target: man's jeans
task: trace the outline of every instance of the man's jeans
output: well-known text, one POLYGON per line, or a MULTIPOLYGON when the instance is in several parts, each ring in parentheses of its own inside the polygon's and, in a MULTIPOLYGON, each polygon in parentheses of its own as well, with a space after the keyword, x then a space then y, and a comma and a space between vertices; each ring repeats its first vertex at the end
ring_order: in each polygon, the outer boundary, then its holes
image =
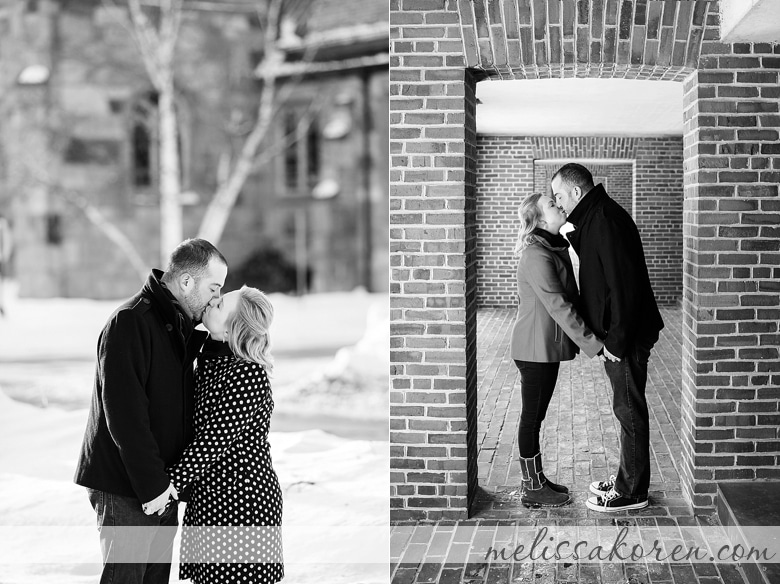
POLYGON ((146 515, 142 509, 142 503, 136 498, 121 496, 91 489, 87 489, 90 502, 97 513, 97 522, 100 533, 100 542, 103 561, 103 570, 99 584, 168 584, 170 572, 174 538, 178 524, 176 501, 171 501, 162 515, 146 515))
POLYGON ((620 464, 614 488, 620 495, 634 499, 645 499, 648 494, 650 479, 649 426, 649 416, 645 392, 646 388, 649 356, 655 340, 638 340, 619 362, 605 361, 604 367, 613 389, 613 413, 621 425, 620 448, 620 464))

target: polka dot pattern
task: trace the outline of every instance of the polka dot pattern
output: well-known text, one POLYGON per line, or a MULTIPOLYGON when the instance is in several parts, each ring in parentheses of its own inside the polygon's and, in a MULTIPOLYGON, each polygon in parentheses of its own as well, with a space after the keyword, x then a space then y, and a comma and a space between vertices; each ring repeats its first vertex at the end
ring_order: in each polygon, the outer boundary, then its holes
POLYGON ((273 402, 266 371, 261 365, 225 355, 201 357, 198 362, 195 419, 195 438, 185 451, 181 460, 168 471, 178 491, 191 485, 191 493, 183 519, 180 578, 193 580, 196 584, 245 583, 262 584, 279 582, 283 577, 281 530, 282 496, 278 480, 273 468, 267 438, 273 402), (255 529, 187 529, 191 526, 251 526, 255 529), (257 563, 237 563, 250 558, 257 563), (221 563, 212 563, 216 557, 221 563))

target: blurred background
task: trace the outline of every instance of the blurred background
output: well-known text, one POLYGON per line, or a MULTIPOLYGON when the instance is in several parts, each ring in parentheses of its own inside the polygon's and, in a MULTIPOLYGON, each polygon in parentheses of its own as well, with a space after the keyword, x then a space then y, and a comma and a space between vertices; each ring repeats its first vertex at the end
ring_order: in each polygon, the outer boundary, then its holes
MULTIPOLYGON (((386 525, 388 520, 387 376, 388 372, 388 6, 386 0, 0 0, 0 501, 0 540, 9 533, 2 526, 95 524, 84 490, 71 483, 91 393, 97 335, 112 310, 141 287, 151 268, 165 268, 165 258, 182 239, 198 236, 211 240, 229 260, 228 291, 246 283, 268 292, 277 312, 271 332, 276 369, 272 384, 276 404, 270 438, 274 463, 285 493, 285 523, 304 525, 314 517, 328 525, 386 525)), ((0 582, 94 582, 100 556, 96 534, 84 542, 84 556, 59 565, 47 561, 46 545, 31 548, 24 557, 0 556, 0 582)), ((286 581, 385 582, 388 567, 366 564, 358 557, 334 570, 330 580, 312 562, 292 560, 286 581)))
POLYGON ((386 291, 388 284, 388 136, 387 3, 382 1, 286 0, 130 0, 148 17, 132 19, 130 7, 107 0, 0 0, 0 214, 6 218, 13 246, 7 268, 22 297, 119 298, 133 294, 140 280, 183 238, 200 235, 217 245, 230 262, 232 283, 246 280, 269 291, 303 293, 353 290, 386 291))

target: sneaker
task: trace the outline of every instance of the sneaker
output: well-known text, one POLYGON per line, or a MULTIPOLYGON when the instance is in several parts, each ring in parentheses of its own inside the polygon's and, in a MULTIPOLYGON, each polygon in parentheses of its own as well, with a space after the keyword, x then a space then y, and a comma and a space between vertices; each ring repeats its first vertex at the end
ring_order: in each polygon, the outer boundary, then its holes
POLYGON ((602 496, 596 496, 588 498, 586 505, 589 509, 600 512, 615 512, 629 510, 637 510, 647 507, 649 503, 646 497, 641 500, 625 497, 621 495, 613 489, 602 496))
POLYGON ((616 480, 616 475, 611 475, 608 480, 604 481, 595 481, 591 483, 589 489, 592 494, 600 496, 604 495, 614 488, 616 480))

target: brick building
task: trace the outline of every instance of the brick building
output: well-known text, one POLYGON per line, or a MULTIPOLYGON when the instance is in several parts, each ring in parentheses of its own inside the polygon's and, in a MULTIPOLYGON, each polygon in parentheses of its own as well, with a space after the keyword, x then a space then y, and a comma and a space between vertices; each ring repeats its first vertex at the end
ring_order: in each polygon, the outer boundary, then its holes
MULTIPOLYGON (((117 18, 117 9, 99 0, 37 1, 21 2, 0 1, 0 212, 13 221, 15 244, 13 270, 21 296, 117 298, 135 292, 140 276, 94 221, 102 221, 125 236, 150 269, 159 263, 159 204, 155 118, 156 96, 129 34, 117 18)), ((387 289, 387 47, 387 6, 380 0, 367 3, 313 0, 288 3, 291 16, 283 22, 279 92, 292 95, 280 109, 260 153, 262 160, 243 187, 219 245, 233 269, 258 250, 277 250, 286 264, 306 276, 298 291, 320 292, 352 289, 359 286, 378 291, 387 289), (298 139, 285 146, 285 136, 293 132, 298 139), (310 116, 311 123, 299 124, 302 116, 310 116)), ((255 70, 263 47, 256 3, 245 0, 210 0, 185 5, 176 56, 177 116, 179 124, 184 238, 196 235, 204 212, 228 163, 235 159, 258 110, 259 82, 255 70)))
POLYGON ((553 144, 530 137, 477 139, 475 85, 488 80, 556 78, 615 78, 677 81, 683 85, 684 134, 681 142, 637 138, 621 144, 576 144, 576 158, 595 159, 611 148, 632 152, 614 157, 633 160, 636 185, 632 211, 650 251, 654 285, 664 304, 681 298, 683 311, 681 457, 679 465, 684 497, 696 512, 711 512, 715 506, 719 481, 780 481, 780 325, 780 259, 779 138, 780 48, 777 27, 761 38, 729 20, 738 2, 680 2, 596 0, 592 2, 525 0, 505 2, 438 0, 391 0, 391 508, 394 521, 466 519, 477 491, 477 398, 476 313, 478 305, 506 305, 513 296, 502 249, 491 245, 509 236, 510 227, 490 221, 489 212, 504 216, 511 204, 501 198, 500 156, 514 155, 525 183, 534 184, 534 159, 561 158, 540 152, 553 144), (658 200, 657 181, 679 185, 681 164, 683 188, 677 199, 658 200), (671 231, 654 241, 647 229, 662 212, 671 231), (669 158, 660 178, 654 165, 662 153, 669 158))

